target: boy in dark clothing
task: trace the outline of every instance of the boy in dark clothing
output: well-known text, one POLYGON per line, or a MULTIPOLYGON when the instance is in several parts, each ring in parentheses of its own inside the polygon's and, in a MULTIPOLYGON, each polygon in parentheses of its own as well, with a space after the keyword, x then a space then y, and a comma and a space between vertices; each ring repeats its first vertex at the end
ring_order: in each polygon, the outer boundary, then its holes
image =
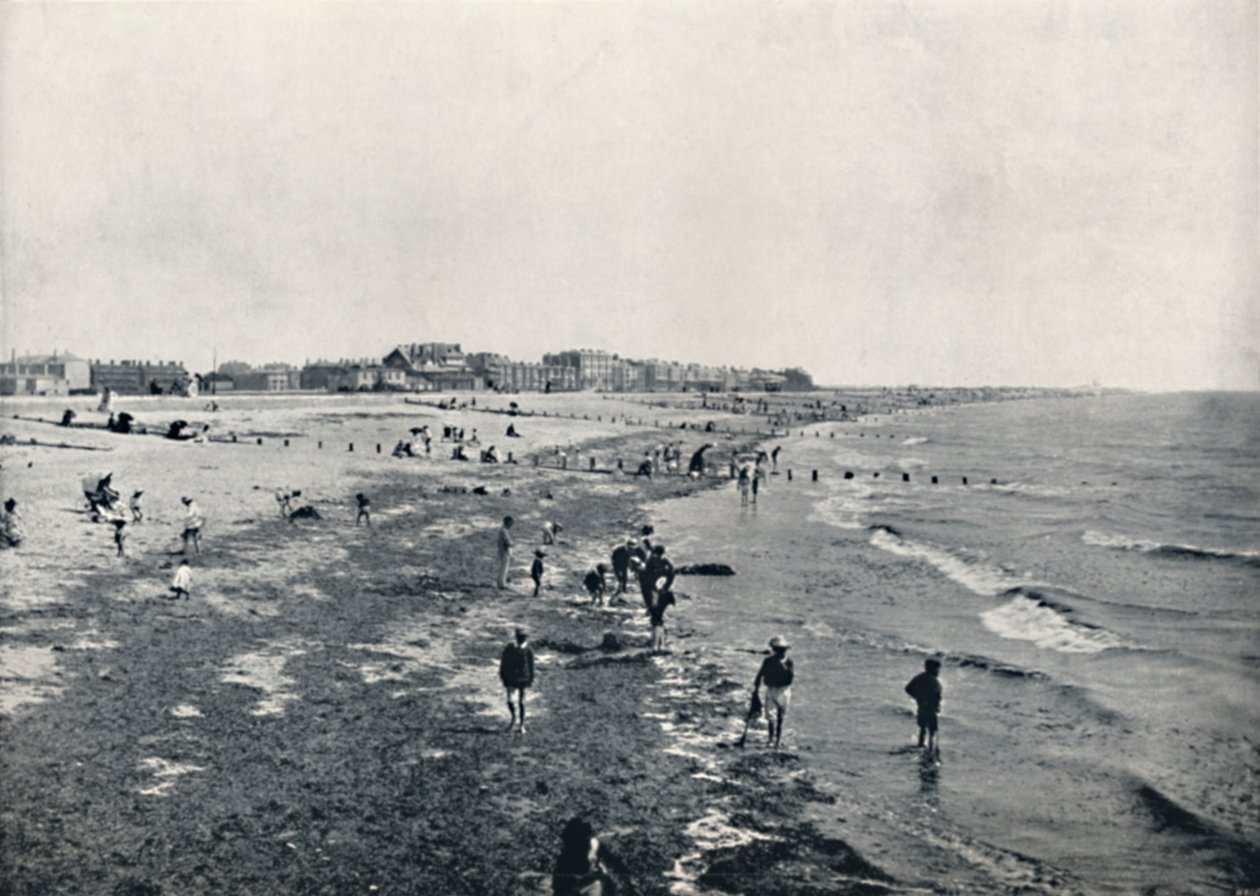
POLYGON ((499 671, 499 676, 506 690, 507 701, 511 717, 508 730, 516 726, 519 734, 525 734, 525 690, 532 685, 534 677, 534 656, 531 647, 527 644, 528 635, 524 628, 517 627, 515 631, 515 641, 506 645, 502 654, 499 671), (519 705, 519 724, 517 713, 517 708, 513 703, 514 691, 519 705))
POLYGON ((114 539, 117 548, 116 555, 120 557, 126 557, 125 546, 125 542, 128 536, 126 529, 126 520, 116 520, 112 522, 115 526, 114 539))
POLYGON ((367 526, 371 529, 370 500, 362 493, 356 493, 356 500, 357 504, 356 527, 362 521, 366 521, 367 526))
POLYGON ((618 546, 612 553, 611 559, 613 571, 618 583, 617 594, 624 594, 627 588, 628 576, 630 561, 636 549, 636 540, 632 537, 628 537, 623 545, 618 546))
POLYGON ((540 549, 534 551, 534 558, 531 565, 530 575, 534 582, 535 588, 532 597, 538 597, 540 593, 542 576, 544 572, 544 568, 543 559, 547 554, 540 549))
POLYGON ((597 605, 602 606, 604 602, 606 565, 601 563, 589 571, 584 578, 583 583, 591 598, 590 602, 592 606, 597 605))
POLYGON ((768 744, 776 748, 780 745, 784 719, 790 704, 791 686, 794 680, 794 670, 793 661, 785 657, 790 645, 782 636, 775 636, 769 643, 773 653, 763 661, 754 682, 754 697, 759 698, 760 688, 764 680, 766 687, 764 707, 769 727, 768 744))
POLYGON ((942 685, 939 680, 940 660, 928 658, 925 662, 925 671, 915 676, 905 687, 905 692, 913 698, 917 705, 918 747, 924 747, 926 738, 929 753, 933 754, 937 752, 938 719, 943 691, 942 685))
POLYGON ((639 579, 642 595, 646 610, 650 613, 655 603, 655 596, 657 592, 670 590, 675 577, 675 572, 671 562, 665 556, 665 547, 661 545, 656 545, 639 574, 639 579), (661 578, 666 579, 663 585, 659 584, 661 578))

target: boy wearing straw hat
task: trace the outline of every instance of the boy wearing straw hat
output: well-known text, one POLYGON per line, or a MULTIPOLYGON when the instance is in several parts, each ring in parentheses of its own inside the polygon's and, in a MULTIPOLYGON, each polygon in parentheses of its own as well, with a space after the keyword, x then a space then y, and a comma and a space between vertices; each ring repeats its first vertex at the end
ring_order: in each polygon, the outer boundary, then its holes
POLYGON ((782 636, 777 635, 768 642, 773 653, 764 660, 758 672, 753 685, 754 696, 758 696, 763 680, 766 686, 764 709, 769 727, 768 744, 777 749, 780 745, 784 719, 790 704, 791 688, 794 678, 793 660, 785 658, 790 645, 782 636))

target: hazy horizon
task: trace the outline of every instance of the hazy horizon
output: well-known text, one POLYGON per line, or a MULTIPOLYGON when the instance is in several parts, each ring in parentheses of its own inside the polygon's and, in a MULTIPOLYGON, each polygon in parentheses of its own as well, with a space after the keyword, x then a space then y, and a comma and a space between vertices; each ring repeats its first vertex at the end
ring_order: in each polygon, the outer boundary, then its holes
POLYGON ((1257 2, 931 2, 892 5, 715 3, 316 4, 10 3, 0 9, 0 208, 4 354, 66 350, 86 358, 178 359, 200 373, 220 363, 380 357, 397 343, 441 341, 528 361, 571 347, 603 348, 622 356, 771 369, 801 366, 818 382, 1101 385, 1147 391, 1254 390, 1260 383, 1257 2))

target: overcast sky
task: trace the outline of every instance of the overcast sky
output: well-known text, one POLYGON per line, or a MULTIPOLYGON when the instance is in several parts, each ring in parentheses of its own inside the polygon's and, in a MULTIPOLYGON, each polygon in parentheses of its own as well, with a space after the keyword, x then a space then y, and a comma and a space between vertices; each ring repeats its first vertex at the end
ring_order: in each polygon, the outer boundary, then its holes
POLYGON ((286 360, 381 355, 398 342, 439 340, 528 360, 565 347, 602 347, 625 355, 764 367, 805 366, 820 383, 1102 384, 1153 389, 1260 386, 1258 277, 1257 3, 1222 0, 766 3, 722 3, 226 4, 6 4, 0 10, 0 173, 3 179, 3 352, 66 350, 89 357, 178 359, 205 371, 213 359, 286 360))

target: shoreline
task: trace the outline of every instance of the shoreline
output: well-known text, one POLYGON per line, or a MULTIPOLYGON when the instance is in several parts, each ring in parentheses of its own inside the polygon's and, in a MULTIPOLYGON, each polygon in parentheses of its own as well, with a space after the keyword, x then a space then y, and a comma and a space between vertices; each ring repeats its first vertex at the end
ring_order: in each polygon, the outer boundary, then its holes
MULTIPOLYGON (((376 874, 382 892, 542 892, 566 814, 592 810, 597 831, 630 865, 642 892, 754 891, 772 873, 779 893, 796 868, 830 868, 826 892, 886 892, 878 874, 838 841, 826 840, 801 818, 804 803, 830 799, 809 782, 799 755, 717 751, 716 760, 691 748, 743 709, 743 690, 688 645, 688 626, 672 627, 674 653, 655 660, 644 655, 648 627, 640 612, 587 610, 579 576, 649 515, 653 502, 721 484, 670 476, 647 483, 572 476, 556 471, 476 467, 477 477, 495 484, 486 496, 440 491, 439 482, 473 472, 446 464, 422 480, 403 467, 371 472, 341 489, 372 489, 379 520, 371 538, 336 520, 296 528, 247 518, 239 530, 210 539, 199 577, 229 580, 262 561, 273 568, 254 582, 173 606, 136 588, 135 570, 95 570, 55 606, 7 613, 8 621, 55 618, 103 631, 106 650, 59 650, 61 697, 4 719, 8 845, 3 860, 12 892, 95 892, 93 880, 166 892, 339 892, 376 874), (483 522, 524 507, 517 552, 524 554, 539 515, 569 520, 547 574, 552 591, 537 602, 520 595, 503 599, 489 587, 493 530, 483 522), (494 658, 517 619, 530 627, 540 659, 535 714, 524 743, 514 743, 498 729, 506 719, 494 673, 494 658), (609 629, 631 646, 609 653, 598 646, 609 629), (65 744, 64 732, 83 725, 86 743, 65 744), (299 574, 313 550, 326 562, 299 574), (84 797, 94 810, 76 817, 74 806, 84 797)), ((587 451, 653 436, 649 430, 583 444, 587 451)), ((141 561, 160 576, 161 554, 141 561)))

